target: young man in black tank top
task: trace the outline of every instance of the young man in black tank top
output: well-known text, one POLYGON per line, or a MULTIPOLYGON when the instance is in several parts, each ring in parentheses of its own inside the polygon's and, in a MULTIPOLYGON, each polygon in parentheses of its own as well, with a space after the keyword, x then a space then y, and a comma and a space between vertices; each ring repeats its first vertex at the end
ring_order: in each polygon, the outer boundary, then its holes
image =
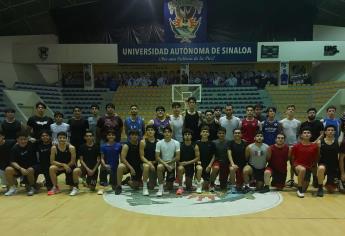
POLYGON ((30 196, 34 195, 35 191, 34 184, 35 186, 35 176, 39 171, 39 164, 37 160, 36 154, 35 147, 32 143, 28 141, 28 136, 25 132, 17 134, 17 144, 15 144, 11 150, 10 165, 5 169, 5 173, 9 188, 9 189, 5 194, 5 196, 11 196, 16 193, 15 180, 16 177, 21 177, 21 176, 25 177, 25 181, 28 185, 28 190, 27 195, 30 196))
POLYGON ((84 135, 85 143, 81 145, 80 150, 80 159, 81 165, 82 177, 86 177, 86 183, 88 187, 89 187, 91 191, 95 191, 98 175, 98 168, 100 164, 100 150, 99 146, 95 144, 93 132, 91 130, 87 130, 84 135))
POLYGON ((143 163, 143 195, 148 197, 149 193, 148 188, 153 189, 156 183, 157 176, 156 173, 157 162, 155 158, 155 153, 156 145, 157 141, 155 137, 155 129, 153 125, 148 125, 146 128, 146 138, 140 141, 140 156, 141 160, 143 163), (149 181, 149 188, 148 185, 148 179, 149 181))
POLYGON ((326 126, 324 130, 325 136, 324 138, 318 141, 318 143, 320 150, 320 158, 318 162, 317 175, 318 183, 318 187, 317 196, 322 198, 324 194, 323 189, 323 183, 326 174, 327 176, 326 189, 331 193, 333 193, 336 187, 335 183, 335 179, 338 175, 339 168, 338 163, 339 144, 335 137, 336 127, 331 125, 326 126))
POLYGON ((209 189, 210 179, 210 174, 211 170, 215 157, 216 148, 215 143, 209 140, 208 138, 210 134, 208 126, 204 126, 201 128, 200 137, 201 135, 201 140, 197 141, 196 144, 198 147, 200 155, 200 160, 197 165, 201 165, 202 169, 203 187, 204 191, 209 189))
POLYGON ((187 100, 188 109, 183 113, 184 119, 183 129, 188 129, 192 130, 194 135, 192 141, 196 141, 200 139, 200 128, 199 128, 202 122, 202 114, 201 112, 196 110, 196 98, 194 97, 189 97, 187 100))
POLYGON ((51 165, 49 170, 51 179, 53 185, 52 190, 48 191, 48 195, 53 195, 59 193, 60 191, 57 180, 57 176, 65 172, 66 178, 66 184, 72 188, 70 193, 71 197, 79 193, 78 187, 79 177, 81 176, 81 172, 80 168, 76 168, 76 151, 74 146, 67 144, 67 133, 63 132, 60 132, 57 134, 58 144, 53 146, 52 145, 50 159, 51 165))
POLYGON ((184 142, 180 146, 180 157, 177 161, 178 165, 177 170, 177 178, 179 183, 179 187, 177 191, 176 190, 176 195, 182 195, 184 191, 182 186, 183 178, 184 173, 186 178, 185 180, 187 192, 192 190, 192 182, 195 170, 196 170, 197 188, 197 193, 201 193, 202 190, 201 185, 201 180, 202 168, 200 165, 196 165, 200 159, 199 147, 192 143, 192 130, 186 128, 183 132, 183 136, 184 142))
POLYGON ((115 189, 115 194, 117 195, 121 194, 122 190, 121 184, 122 180, 124 174, 130 173, 132 179, 128 183, 133 189, 137 189, 142 178, 141 162, 140 158, 139 149, 139 139, 138 141, 139 133, 137 130, 130 130, 128 134, 130 141, 126 144, 124 144, 122 149, 120 158, 121 162, 117 169, 117 185, 115 189))

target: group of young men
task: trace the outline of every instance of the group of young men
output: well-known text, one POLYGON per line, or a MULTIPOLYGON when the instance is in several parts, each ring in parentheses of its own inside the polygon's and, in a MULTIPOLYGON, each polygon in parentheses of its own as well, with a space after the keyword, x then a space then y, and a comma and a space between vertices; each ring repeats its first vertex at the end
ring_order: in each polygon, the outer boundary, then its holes
MULTIPOLYGON (((36 104, 37 114, 28 120, 27 125, 31 134, 31 141, 22 125, 14 119, 13 110, 7 110, 0 137, 0 173, 7 188, 5 195, 10 196, 16 193, 18 176, 27 188, 27 195, 32 196, 37 191, 36 182, 38 174, 44 174, 48 195, 53 195, 60 192, 57 176, 65 172, 66 183, 71 189, 70 196, 79 194, 79 179, 84 178, 86 186, 95 191, 98 180, 101 186, 110 185, 117 196, 122 193, 122 185, 127 184, 135 190, 142 186, 142 192, 146 197, 158 185, 157 197, 164 195, 164 183, 167 190, 173 190, 175 182, 178 186, 175 194, 182 195, 185 191, 195 191, 199 193, 206 191, 215 192, 217 177, 220 189, 226 190, 230 182, 232 192, 247 192, 255 190, 261 193, 270 192, 270 185, 281 191, 285 187, 288 170, 288 162, 290 162, 290 179, 287 183, 290 187, 294 186, 294 175, 297 175, 297 197, 303 197, 313 174, 313 186, 318 188, 316 195, 320 197, 324 196, 323 183, 327 175, 326 189, 333 193, 337 187, 344 192, 345 179, 344 160, 345 146, 343 142, 343 120, 336 118, 336 108, 332 106, 327 108, 327 117, 320 121, 315 119, 317 110, 311 107, 307 112, 307 120, 303 123, 294 118, 295 105, 288 105, 285 118, 277 121, 275 107, 267 107, 266 116, 261 115, 261 105, 246 106, 246 116, 242 120, 233 115, 233 108, 231 104, 225 105, 223 117, 222 108, 217 107, 213 110, 208 110, 203 113, 196 109, 196 99, 192 96, 186 101, 187 109, 182 112, 180 103, 172 102, 172 115, 167 115, 163 106, 156 107, 156 117, 148 122, 146 128, 144 120, 138 115, 138 105, 130 105, 130 116, 123 121, 115 112, 114 104, 107 104, 105 116, 99 117, 97 104, 91 107, 92 116, 84 120, 79 107, 74 108, 73 116, 66 125, 63 121, 63 114, 56 112, 54 116, 55 122, 44 114, 45 106, 42 102, 36 104), (121 143, 121 134, 124 126, 128 142, 121 143), (14 136, 15 127, 19 132, 14 136), (129 173, 130 178, 123 179, 129 173)), ((97 192, 102 195, 103 187, 97 192)))

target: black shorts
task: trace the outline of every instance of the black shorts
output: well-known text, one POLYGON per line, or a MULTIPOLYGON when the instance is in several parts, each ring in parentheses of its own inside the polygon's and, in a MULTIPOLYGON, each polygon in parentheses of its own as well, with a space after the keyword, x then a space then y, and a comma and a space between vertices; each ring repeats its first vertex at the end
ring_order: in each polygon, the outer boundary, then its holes
POLYGON ((175 180, 175 168, 171 171, 169 172, 165 167, 166 173, 166 181, 169 182, 174 182, 175 180))
POLYGON ((131 180, 134 181, 141 181, 142 179, 142 169, 140 165, 134 166, 132 164, 132 166, 134 169, 136 173, 133 177, 131 174, 131 180))
POLYGON ((184 166, 185 172, 185 176, 191 178, 193 178, 195 171, 195 167, 194 163, 192 164, 191 164, 184 166))
POLYGON ((90 176, 87 173, 86 169, 82 166, 81 165, 82 177, 86 177, 86 181, 87 185, 94 186, 96 186, 98 177, 98 168, 95 172, 94 175, 90 176))
POLYGON ((324 163, 320 162, 318 165, 320 166, 321 165, 325 166, 326 170, 325 174, 327 177, 326 185, 327 184, 333 184, 335 183, 335 179, 339 177, 339 170, 338 166, 332 165, 331 165, 324 163))
MULTIPOLYGON (((22 183, 24 184, 28 184, 28 181, 26 176, 23 176, 21 172, 19 171, 21 170, 14 169, 15 173, 14 177, 23 177, 22 183)), ((26 168, 26 169, 31 168, 33 168, 34 172, 35 183, 37 179, 37 178, 40 173, 40 165, 38 164, 36 165, 35 165, 31 167, 26 168)))
POLYGON ((263 182, 264 180, 264 174, 265 168, 261 169, 258 169, 250 165, 252 169, 253 173, 253 176, 256 181, 260 181, 263 182))
POLYGON ((56 174, 56 176, 58 176, 64 173, 66 177, 65 180, 66 185, 74 186, 72 185, 74 185, 73 176, 73 170, 77 167, 73 166, 71 167, 69 168, 71 168, 71 172, 69 173, 65 172, 67 171, 63 169, 64 170, 58 170, 56 174))

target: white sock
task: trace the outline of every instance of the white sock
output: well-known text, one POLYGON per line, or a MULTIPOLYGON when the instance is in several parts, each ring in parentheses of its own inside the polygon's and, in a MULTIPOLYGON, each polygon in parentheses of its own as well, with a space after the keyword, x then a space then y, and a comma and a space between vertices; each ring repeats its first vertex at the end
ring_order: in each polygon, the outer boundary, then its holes
POLYGON ((143 181, 143 188, 147 188, 148 186, 147 181, 143 181))

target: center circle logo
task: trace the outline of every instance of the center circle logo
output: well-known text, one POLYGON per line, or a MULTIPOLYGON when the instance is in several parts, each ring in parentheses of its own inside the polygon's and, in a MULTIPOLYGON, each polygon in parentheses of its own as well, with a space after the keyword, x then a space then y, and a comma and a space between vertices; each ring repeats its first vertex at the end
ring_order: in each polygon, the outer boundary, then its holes
POLYGON ((123 191, 121 195, 115 195, 113 191, 105 192, 103 196, 104 200, 109 204, 115 207, 138 213, 153 215, 177 217, 219 217, 240 215, 253 213, 270 209, 280 204, 283 199, 279 192, 269 192, 264 194, 251 192, 246 194, 228 191, 229 192, 214 192, 216 193, 205 192, 201 194, 193 193, 186 193, 182 196, 177 196, 173 193, 165 192, 162 197, 156 197, 155 191, 151 191, 150 196, 143 196, 141 191, 135 191, 127 187, 123 187, 123 191))

